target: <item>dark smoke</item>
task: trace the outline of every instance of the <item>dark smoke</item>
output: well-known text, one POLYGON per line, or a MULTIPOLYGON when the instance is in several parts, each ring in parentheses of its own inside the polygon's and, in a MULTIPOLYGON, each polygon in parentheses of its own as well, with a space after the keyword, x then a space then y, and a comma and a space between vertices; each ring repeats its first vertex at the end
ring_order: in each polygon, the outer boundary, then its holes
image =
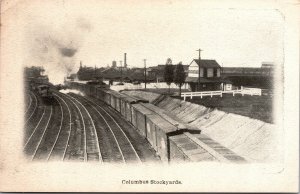
POLYGON ((61 23, 60 25, 55 25, 53 26, 51 22, 47 23, 38 21, 32 22, 29 23, 26 29, 25 38, 28 43, 26 61, 24 61, 24 64, 35 66, 42 64, 46 71, 44 72, 49 76, 49 80, 54 84, 63 83, 65 76, 75 71, 76 63, 75 65, 77 55, 80 51, 84 43, 85 38, 92 28, 92 26, 88 20, 83 17, 78 18, 72 18, 65 23, 61 23))
POLYGON ((63 56, 69 57, 73 57, 77 51, 77 49, 69 48, 59 48, 60 52, 63 56))

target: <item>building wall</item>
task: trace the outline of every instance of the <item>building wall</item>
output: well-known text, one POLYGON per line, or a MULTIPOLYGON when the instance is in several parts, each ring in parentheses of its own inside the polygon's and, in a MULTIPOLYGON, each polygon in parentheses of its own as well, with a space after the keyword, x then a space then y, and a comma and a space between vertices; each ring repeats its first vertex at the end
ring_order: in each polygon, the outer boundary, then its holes
MULTIPOLYGON (((194 60, 190 66, 189 65, 188 73, 188 77, 198 77, 199 71, 199 67, 198 65, 194 60)), ((201 66, 200 71, 200 77, 203 77, 204 74, 203 73, 204 71, 202 70, 204 70, 201 66)))
MULTIPOLYGON (((202 68, 201 66, 200 71, 200 77, 221 77, 221 72, 220 68, 202 68), (216 75, 215 73, 216 70, 216 75)), ((198 77, 199 71, 198 73, 199 69, 198 65, 194 60, 189 67, 187 73, 188 71, 188 77, 198 77)))
MULTIPOLYGON (((198 65, 194 60, 189 67, 188 73, 188 77, 198 77, 198 72, 199 74, 198 69, 198 65)), ((201 73, 201 68, 200 70, 200 75, 201 73)), ((202 73, 203 75, 203 72, 202 73)))

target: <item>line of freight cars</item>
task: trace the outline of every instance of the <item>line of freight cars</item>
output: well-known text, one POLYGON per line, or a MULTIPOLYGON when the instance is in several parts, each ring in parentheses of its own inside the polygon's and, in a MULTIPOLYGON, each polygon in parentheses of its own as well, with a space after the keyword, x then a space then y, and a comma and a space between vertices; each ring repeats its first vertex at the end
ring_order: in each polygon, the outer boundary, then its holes
POLYGON ((71 88, 79 90, 83 92, 87 95, 91 96, 103 101, 117 111, 138 130, 140 134, 146 138, 158 154, 162 161, 169 161, 170 157, 170 150, 169 137, 187 132, 194 133, 200 133, 199 129, 192 128, 191 126, 184 124, 170 117, 169 115, 165 114, 164 110, 148 102, 147 100, 136 97, 129 96, 100 86, 91 85, 75 82, 67 82, 66 85, 71 88))

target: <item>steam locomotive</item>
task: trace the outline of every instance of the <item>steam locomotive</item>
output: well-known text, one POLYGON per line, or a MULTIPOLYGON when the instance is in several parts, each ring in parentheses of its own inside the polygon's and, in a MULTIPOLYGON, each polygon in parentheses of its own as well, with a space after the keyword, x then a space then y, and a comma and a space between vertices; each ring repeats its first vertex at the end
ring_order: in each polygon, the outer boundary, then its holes
POLYGON ((37 85, 37 90, 39 95, 43 98, 46 99, 44 98, 49 99, 53 99, 53 95, 49 85, 39 85, 38 87, 37 85))
POLYGON ((52 89, 54 88, 53 84, 50 83, 48 77, 46 76, 41 76, 37 77, 29 77, 27 80, 27 85, 29 85, 31 89, 32 90, 37 92, 42 98, 47 100, 49 99, 53 99, 52 89))

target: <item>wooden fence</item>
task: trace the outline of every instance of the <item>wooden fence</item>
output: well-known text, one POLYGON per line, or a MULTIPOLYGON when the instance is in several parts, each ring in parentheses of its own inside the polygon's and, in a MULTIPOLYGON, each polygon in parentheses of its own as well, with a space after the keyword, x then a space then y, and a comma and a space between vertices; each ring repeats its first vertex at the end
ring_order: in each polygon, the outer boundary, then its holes
POLYGON ((212 91, 194 92, 185 92, 181 94, 181 97, 183 97, 185 101, 187 97, 190 97, 192 99, 193 97, 200 96, 201 98, 204 96, 210 96, 210 97, 214 96, 218 96, 222 97, 224 93, 232 93, 234 97, 236 93, 237 94, 241 94, 242 96, 247 95, 252 95, 250 96, 256 95, 260 96, 262 95, 262 91, 260 88, 256 88, 240 87, 242 88, 238 90, 220 91, 212 91))

